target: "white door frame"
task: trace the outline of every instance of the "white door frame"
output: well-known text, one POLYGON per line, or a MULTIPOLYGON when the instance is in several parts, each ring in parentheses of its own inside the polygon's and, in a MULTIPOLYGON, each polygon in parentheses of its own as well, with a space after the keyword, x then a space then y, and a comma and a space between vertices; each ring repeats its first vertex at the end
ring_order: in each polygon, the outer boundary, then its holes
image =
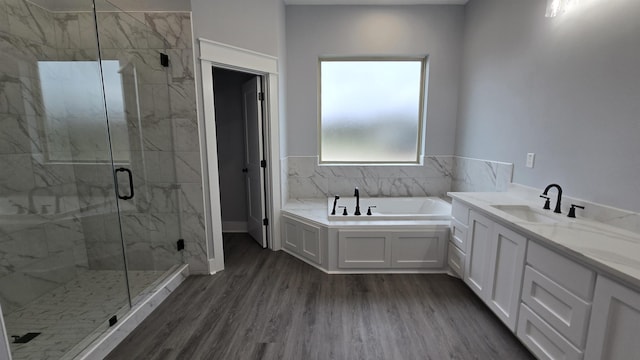
POLYGON ((265 213, 269 221, 269 248, 273 250, 280 250, 281 246, 280 237, 280 215, 281 205, 279 141, 278 74, 278 59, 272 56, 205 39, 199 37, 201 70, 206 148, 209 178, 209 189, 211 209, 212 241, 207 243, 210 273, 214 273, 224 269, 224 262, 218 165, 213 80, 213 66, 217 67, 241 71, 263 76, 266 81, 265 95, 266 107, 264 127, 265 149, 265 159, 267 163, 266 176, 265 180, 267 189, 265 213))

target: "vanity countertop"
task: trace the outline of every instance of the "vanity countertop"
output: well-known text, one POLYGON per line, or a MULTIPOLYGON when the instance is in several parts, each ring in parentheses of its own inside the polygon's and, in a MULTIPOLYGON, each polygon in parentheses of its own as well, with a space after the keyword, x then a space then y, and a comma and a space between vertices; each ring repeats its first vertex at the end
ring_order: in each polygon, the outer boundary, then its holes
MULTIPOLYGON (((554 214, 552 210, 544 211, 545 216, 553 218, 558 221, 554 223, 545 223, 529 222, 494 208, 495 205, 526 205, 535 209, 543 207, 541 201, 533 202, 508 192, 479 193, 465 192, 452 192, 447 194, 454 199, 479 210, 483 213, 503 222, 529 237, 545 244, 573 258, 590 266, 599 272, 640 289, 640 234, 610 225, 587 219, 572 219, 563 214, 554 214)), ((552 196, 552 208, 556 196, 552 196)))

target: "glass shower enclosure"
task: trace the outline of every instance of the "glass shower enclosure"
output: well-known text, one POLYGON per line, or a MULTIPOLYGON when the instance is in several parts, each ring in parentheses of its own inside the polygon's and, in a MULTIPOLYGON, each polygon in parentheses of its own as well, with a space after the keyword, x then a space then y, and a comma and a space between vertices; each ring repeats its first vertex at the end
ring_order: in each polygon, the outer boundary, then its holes
POLYGON ((173 140, 168 82, 171 69, 166 58, 171 46, 160 31, 153 14, 123 12, 107 1, 81 0, 60 2, 45 0, 0 0, 0 306, 13 359, 72 359, 147 296, 155 286, 184 263, 183 254, 179 251, 180 223, 173 140))

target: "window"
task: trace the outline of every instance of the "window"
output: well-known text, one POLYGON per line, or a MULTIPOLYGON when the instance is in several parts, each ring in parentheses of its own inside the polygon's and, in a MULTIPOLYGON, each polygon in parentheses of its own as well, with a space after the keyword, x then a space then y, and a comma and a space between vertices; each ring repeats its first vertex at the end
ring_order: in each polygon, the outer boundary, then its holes
POLYGON ((420 152, 426 63, 425 59, 320 59, 320 163, 376 163, 418 163, 420 152))

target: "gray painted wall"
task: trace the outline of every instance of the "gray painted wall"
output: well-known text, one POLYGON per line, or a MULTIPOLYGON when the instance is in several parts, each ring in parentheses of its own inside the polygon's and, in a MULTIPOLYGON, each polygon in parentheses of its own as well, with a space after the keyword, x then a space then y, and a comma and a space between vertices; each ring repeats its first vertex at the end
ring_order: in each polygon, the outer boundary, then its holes
POLYGON ((278 32, 279 6, 284 6, 280 0, 191 0, 191 7, 193 12, 194 36, 195 41, 200 37, 274 56, 278 56, 278 32))
POLYGON ((552 182, 560 183, 568 195, 635 211, 640 211, 640 95, 640 2, 627 0, 585 1, 572 12, 552 19, 544 17, 546 0, 524 1, 502 0, 470 1, 466 8, 463 75, 456 145, 456 155, 510 162, 515 162, 514 182, 541 188, 552 182), (530 170, 524 166, 527 152, 536 152, 536 167, 530 170))
MULTIPOLYGON (((275 56, 278 56, 281 21, 280 13, 285 4, 280 0, 191 0, 192 18, 193 24, 194 54, 197 60, 200 56, 199 37, 275 56)), ((205 199, 210 199, 208 183, 208 169, 206 155, 206 140, 204 136, 204 122, 200 62, 196 60, 196 69, 195 73, 198 101, 197 107, 200 129, 200 140, 203 145, 203 172, 204 192, 205 199)), ((207 238, 212 240, 211 227, 211 216, 207 216, 207 238)), ((206 212, 211 215, 210 202, 205 200, 206 212)))
POLYGON ((460 6, 286 6, 287 92, 287 156, 314 156, 318 155, 317 134, 317 120, 318 112, 317 99, 318 57, 333 55, 430 55, 430 72, 426 132, 426 154, 433 155, 441 154, 450 155, 454 152, 455 130, 457 114, 459 74, 463 32, 464 8, 460 6))
POLYGON ((220 187, 221 211, 222 221, 247 221, 245 176, 242 172, 245 159, 245 149, 244 126, 242 114, 242 84, 254 75, 216 68, 214 72, 215 109, 218 157, 218 163, 220 187))

